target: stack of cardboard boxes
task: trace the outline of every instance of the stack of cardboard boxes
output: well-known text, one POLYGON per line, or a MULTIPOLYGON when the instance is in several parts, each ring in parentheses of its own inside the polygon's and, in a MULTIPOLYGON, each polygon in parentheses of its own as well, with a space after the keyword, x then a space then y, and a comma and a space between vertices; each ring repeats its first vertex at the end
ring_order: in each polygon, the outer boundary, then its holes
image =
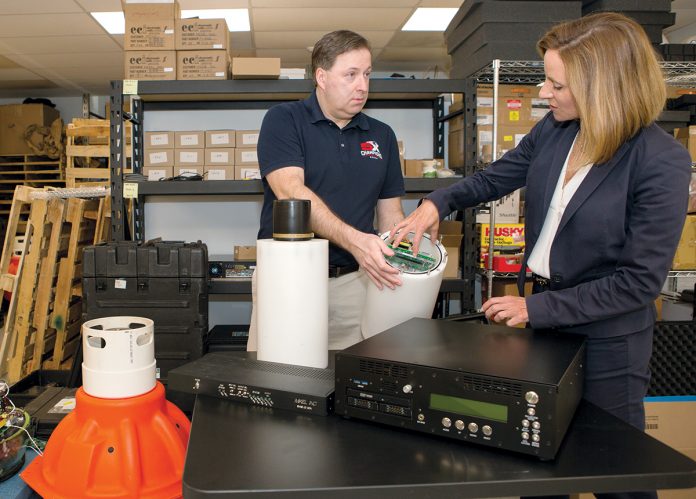
POLYGON ((182 175, 202 175, 205 180, 230 180, 261 179, 256 148, 259 130, 208 130, 204 131, 154 131, 145 133, 144 142, 144 163, 143 174, 150 180, 156 181, 165 178, 182 175))
POLYGON ((140 80, 196 80, 227 79, 229 75, 229 32, 225 19, 180 19, 180 6, 175 0, 170 3, 125 3, 124 10, 126 24, 125 37, 125 78, 140 80))

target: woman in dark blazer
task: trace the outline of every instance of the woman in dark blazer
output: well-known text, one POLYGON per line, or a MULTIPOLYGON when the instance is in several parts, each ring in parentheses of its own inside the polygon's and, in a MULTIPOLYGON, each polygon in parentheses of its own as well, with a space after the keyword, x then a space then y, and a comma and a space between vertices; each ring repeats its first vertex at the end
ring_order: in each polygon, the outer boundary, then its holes
MULTIPOLYGON (((640 25, 616 13, 600 13, 554 26, 537 44, 544 61, 546 79, 538 95, 548 101, 551 110, 516 147, 486 169, 451 186, 431 193, 416 211, 395 227, 397 244, 405 234, 414 233, 415 251, 424 231, 436 238, 439 221, 454 211, 501 198, 519 188, 526 187, 524 265, 533 270, 533 295, 493 297, 482 305, 488 319, 512 326, 525 323, 536 329, 550 328, 587 335, 585 398, 639 428, 644 428, 643 398, 647 391, 655 312, 654 302, 665 280, 680 236, 686 214, 691 160, 686 150, 654 123, 663 108, 666 96, 665 84, 654 50, 640 25)), ((519 294, 523 294, 524 270, 518 278, 519 294)))

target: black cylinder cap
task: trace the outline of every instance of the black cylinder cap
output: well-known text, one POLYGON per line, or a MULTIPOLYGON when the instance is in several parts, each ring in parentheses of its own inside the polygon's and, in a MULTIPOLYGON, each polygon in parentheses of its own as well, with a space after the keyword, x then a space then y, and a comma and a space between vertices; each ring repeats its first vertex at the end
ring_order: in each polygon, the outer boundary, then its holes
POLYGON ((310 227, 311 202, 309 200, 293 199, 284 199, 273 201, 273 239, 285 241, 300 241, 312 239, 313 237, 310 227))

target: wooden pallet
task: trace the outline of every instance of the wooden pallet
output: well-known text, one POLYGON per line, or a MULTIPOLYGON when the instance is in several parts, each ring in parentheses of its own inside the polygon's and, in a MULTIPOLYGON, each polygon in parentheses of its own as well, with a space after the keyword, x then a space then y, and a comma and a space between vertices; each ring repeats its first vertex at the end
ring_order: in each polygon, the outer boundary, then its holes
POLYGON ((48 369, 67 369, 79 344, 80 338, 82 303, 82 286, 81 282, 82 256, 84 248, 94 242, 100 201, 72 198, 67 201, 67 209, 65 220, 70 229, 67 253, 65 257, 60 258, 55 297, 49 325, 52 333, 56 333, 52 356, 43 362, 43 368, 48 369))
POLYGON ((36 199, 31 202, 30 224, 32 232, 24 259, 13 331, 15 336, 14 349, 10 353, 7 369, 7 377, 10 383, 16 382, 33 371, 40 368, 46 345, 46 331, 54 290, 54 279, 56 275, 58 256, 61 245, 63 223, 65 215, 65 200, 55 199, 36 199))
MULTIPOLYGON (((73 187, 103 185, 108 185, 110 177, 110 148, 109 143, 110 125, 108 120, 92 119, 73 119, 72 123, 67 125, 66 134, 66 187, 73 187)), ((126 158, 130 158, 132 154, 132 147, 126 146, 126 158)), ((127 135, 131 132, 129 123, 126 128, 127 135)), ((132 171, 127 169, 125 173, 132 171)))
MULTIPOLYGON (((97 227, 110 226, 100 219, 108 210, 104 209, 106 199, 60 198, 56 196, 33 198, 38 190, 19 186, 13 210, 30 205, 30 214, 24 239, 26 246, 16 276, 9 275, 8 269, 13 249, 8 241, 4 247, 1 263, 3 291, 12 291, 9 310, 4 326, 0 354, 0 376, 11 384, 40 368, 69 369, 80 341, 81 313, 81 260, 84 247, 102 239, 103 235, 97 233, 97 227)), ((11 223, 6 236, 9 242, 14 238, 17 225, 11 223)))
POLYGON ((11 295, 4 323, 0 332, 0 377, 7 372, 9 352, 14 351, 14 341, 17 337, 13 334, 16 308, 18 302, 17 295, 22 274, 24 258, 28 241, 27 231, 31 237, 31 230, 22 220, 22 214, 30 209, 31 201, 31 193, 37 189, 24 186, 17 186, 9 217, 2 254, 0 261, 0 284, 3 294, 10 293, 11 295), (19 265, 14 273, 9 272, 12 256, 20 256, 19 265))

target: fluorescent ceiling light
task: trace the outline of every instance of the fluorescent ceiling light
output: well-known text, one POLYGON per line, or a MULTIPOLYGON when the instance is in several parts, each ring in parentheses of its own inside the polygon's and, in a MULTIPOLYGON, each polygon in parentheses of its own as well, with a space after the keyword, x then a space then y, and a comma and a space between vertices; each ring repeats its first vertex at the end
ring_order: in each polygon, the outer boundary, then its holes
POLYGON ((208 9, 204 10, 182 10, 181 13, 182 18, 188 18, 197 17, 203 19, 225 18, 230 32, 250 31, 250 26, 248 9, 208 9))
POLYGON ((92 17, 110 34, 125 34, 125 20, 123 12, 119 11, 120 12, 91 12, 92 17))
POLYGON ((457 8, 417 8, 415 12, 402 28, 402 31, 444 31, 458 10, 457 8))

